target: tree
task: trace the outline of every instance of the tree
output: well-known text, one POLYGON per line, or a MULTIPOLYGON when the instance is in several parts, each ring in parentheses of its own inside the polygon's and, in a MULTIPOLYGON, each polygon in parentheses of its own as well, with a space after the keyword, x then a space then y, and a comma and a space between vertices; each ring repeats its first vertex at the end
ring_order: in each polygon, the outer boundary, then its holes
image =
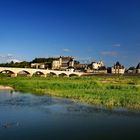
POLYGON ((74 64, 77 64, 75 65, 80 64, 80 62, 76 60, 74 60, 74 64))
POLYGON ((128 71, 129 70, 135 70, 135 68, 136 67, 133 66, 129 67, 128 71))
POLYGON ((53 63, 51 62, 55 59, 53 58, 35 58, 35 59, 30 62, 33 63, 53 63))

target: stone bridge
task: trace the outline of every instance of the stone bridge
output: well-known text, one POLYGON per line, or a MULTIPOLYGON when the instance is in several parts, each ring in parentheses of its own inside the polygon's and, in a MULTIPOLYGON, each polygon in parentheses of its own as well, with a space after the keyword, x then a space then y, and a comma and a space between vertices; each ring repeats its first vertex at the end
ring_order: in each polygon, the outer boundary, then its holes
POLYGON ((65 71, 50 70, 46 69, 40 69, 24 68, 18 68, 4 67, 0 67, 0 73, 5 73, 9 74, 13 77, 15 77, 21 74, 21 75, 25 74, 24 75, 32 77, 34 75, 39 75, 43 77, 45 77, 50 74, 58 76, 63 75, 68 77, 71 76, 75 75, 76 76, 80 76, 84 74, 83 72, 79 72, 65 71))

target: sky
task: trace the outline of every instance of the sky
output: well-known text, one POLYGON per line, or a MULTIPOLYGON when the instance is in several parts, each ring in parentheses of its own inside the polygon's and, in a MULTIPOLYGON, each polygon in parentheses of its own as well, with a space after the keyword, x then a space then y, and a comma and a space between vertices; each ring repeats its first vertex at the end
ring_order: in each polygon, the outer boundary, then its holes
POLYGON ((72 56, 76 59, 83 63, 87 63, 91 61, 96 61, 103 60, 107 66, 111 66, 117 61, 127 67, 132 66, 136 66, 140 61, 140 0, 1 0, 0 3, 0 63, 5 62, 13 59, 23 61, 30 61, 37 57, 49 57, 68 56, 72 56))

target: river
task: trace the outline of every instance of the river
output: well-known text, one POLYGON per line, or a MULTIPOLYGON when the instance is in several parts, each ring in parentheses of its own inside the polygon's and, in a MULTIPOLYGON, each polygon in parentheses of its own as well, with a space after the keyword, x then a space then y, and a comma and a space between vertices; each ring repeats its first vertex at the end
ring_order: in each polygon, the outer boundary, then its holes
POLYGON ((10 93, 10 91, 0 91, 0 140, 60 140, 99 140, 106 139, 111 140, 125 139, 129 140, 136 139, 140 138, 140 132, 139 134, 140 126, 140 111, 133 111, 121 108, 117 109, 108 109, 101 107, 93 106, 74 102, 70 100, 58 98, 47 96, 36 96, 32 94, 26 93, 23 94, 18 92, 14 92, 10 93))

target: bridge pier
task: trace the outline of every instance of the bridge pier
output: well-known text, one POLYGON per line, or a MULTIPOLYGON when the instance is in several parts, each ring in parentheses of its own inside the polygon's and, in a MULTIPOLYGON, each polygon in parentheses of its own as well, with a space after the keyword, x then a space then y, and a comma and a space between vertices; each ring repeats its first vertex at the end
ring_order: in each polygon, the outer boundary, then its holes
POLYGON ((69 77, 69 75, 65 75, 67 76, 63 76, 65 77, 69 77))
POLYGON ((44 78, 48 76, 46 75, 40 75, 40 77, 44 77, 44 78))
POLYGON ((27 77, 32 77, 34 75, 32 74, 27 74, 27 77))
POLYGON ((13 73, 15 74, 11 74, 11 77, 17 77, 17 73, 13 73))

